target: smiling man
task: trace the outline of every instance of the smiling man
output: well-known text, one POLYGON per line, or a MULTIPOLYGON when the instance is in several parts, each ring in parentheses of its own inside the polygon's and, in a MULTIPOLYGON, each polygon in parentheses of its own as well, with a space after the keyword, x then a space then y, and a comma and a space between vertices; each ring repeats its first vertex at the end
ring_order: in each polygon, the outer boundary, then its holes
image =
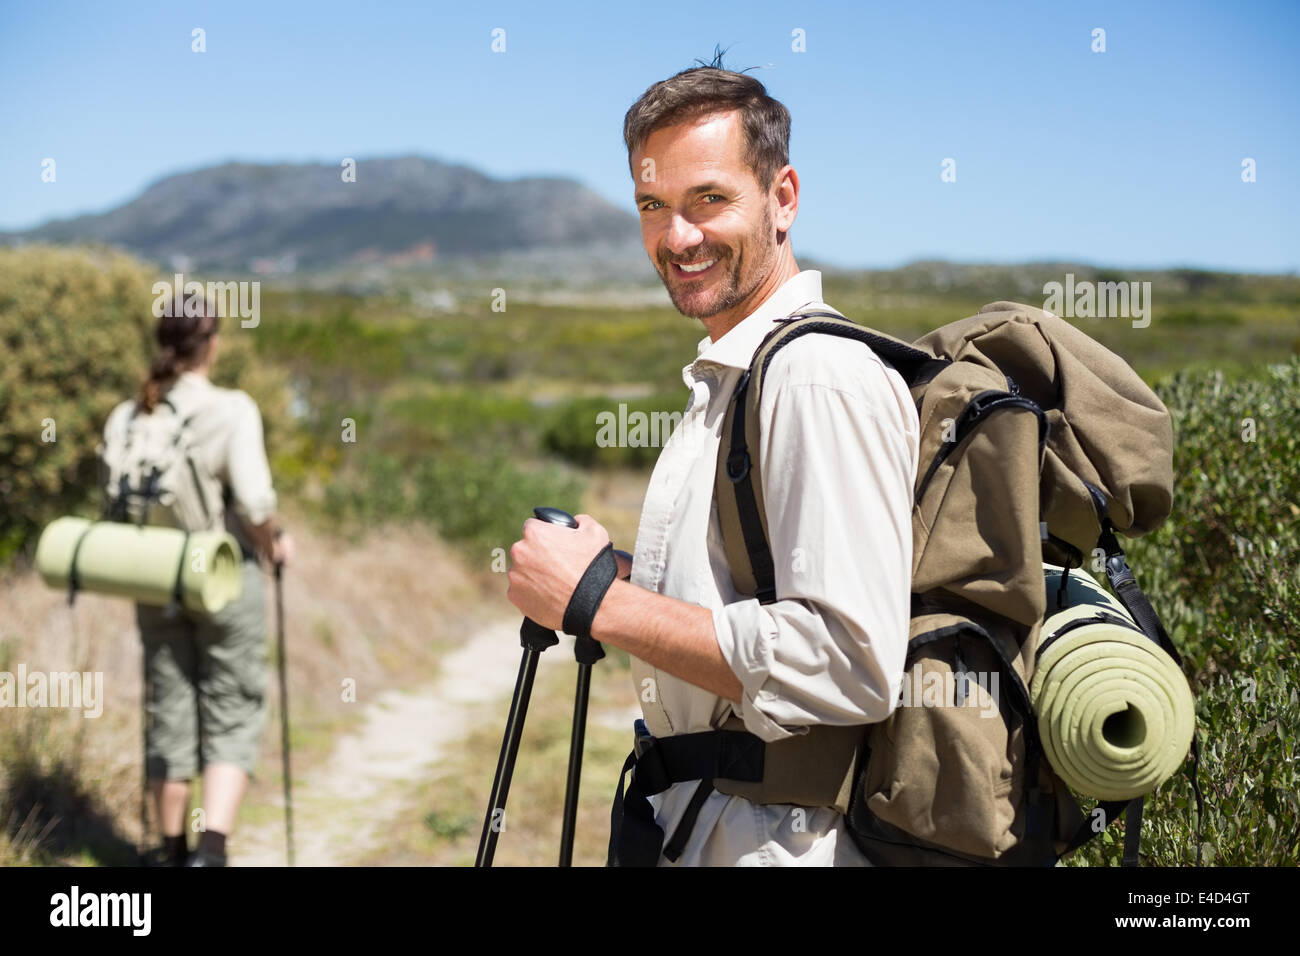
POLYGON ((768 768, 816 764, 822 732, 836 729, 859 741, 866 725, 888 717, 899 697, 908 635, 912 538, 910 513, 918 450, 918 418, 904 381, 862 342, 808 334, 778 352, 763 384, 758 461, 776 574, 776 600, 766 603, 736 590, 727 561, 713 492, 721 425, 731 395, 765 335, 794 312, 824 310, 819 272, 799 270, 789 240, 799 203, 799 178, 788 160, 789 112, 754 78, 723 69, 717 60, 651 86, 627 113, 624 130, 645 248, 680 313, 701 321, 708 334, 682 375, 690 394, 684 418, 662 451, 646 493, 632 564, 620 561, 618 580, 592 590, 610 538, 594 517, 579 514, 577 531, 529 519, 512 551, 509 598, 523 613, 556 630, 566 622, 628 652, 644 719, 614 807, 609 857, 613 865, 863 865, 865 860, 849 836, 835 786, 798 804, 765 798, 779 789, 765 777, 726 777, 738 754, 766 748, 768 768))

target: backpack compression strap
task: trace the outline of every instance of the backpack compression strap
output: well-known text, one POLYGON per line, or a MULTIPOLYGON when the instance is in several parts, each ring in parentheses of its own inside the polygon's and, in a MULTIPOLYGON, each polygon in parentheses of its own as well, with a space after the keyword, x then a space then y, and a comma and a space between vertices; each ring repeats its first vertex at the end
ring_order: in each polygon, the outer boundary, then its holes
MULTIPOLYGON (((1167 653, 1181 669, 1183 663, 1182 659, 1149 600, 1138 584, 1135 576, 1130 568, 1109 520, 1103 516, 1099 545, 1106 553, 1105 573, 1113 591, 1144 633, 1167 653)), ((1199 736, 1194 729, 1190 753, 1192 764, 1190 770, 1190 782, 1197 805, 1197 866, 1201 863, 1203 840, 1204 807, 1202 794, 1199 786, 1199 736)), ((1124 865, 1138 866, 1138 845, 1144 797, 1131 802, 1128 808, 1126 820, 1124 865), (1130 847, 1130 834, 1133 841, 1130 847)))
POLYGON ((184 600, 183 577, 191 533, 186 531, 184 535, 181 552, 173 585, 171 601, 164 612, 164 617, 173 618, 182 610, 184 600))
POLYGON ((78 567, 78 557, 83 543, 89 531, 93 528, 93 524, 87 524, 78 537, 72 553, 68 577, 68 604, 71 608, 75 603, 76 595, 80 589, 81 585, 80 573, 78 567))

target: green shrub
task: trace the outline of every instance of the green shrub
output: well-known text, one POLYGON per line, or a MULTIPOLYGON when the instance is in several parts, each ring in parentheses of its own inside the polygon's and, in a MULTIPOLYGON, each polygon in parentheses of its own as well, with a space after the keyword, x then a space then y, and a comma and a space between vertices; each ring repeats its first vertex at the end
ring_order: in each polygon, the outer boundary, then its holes
POLYGON ((437 451, 452 449, 483 451, 505 448, 517 455, 537 456, 538 436, 544 423, 544 414, 527 399, 482 389, 428 387, 418 390, 409 390, 385 400, 380 416, 396 433, 409 437, 418 435, 424 446, 437 451))
MULTIPOLYGON (((1300 360, 1292 359, 1234 381, 1219 373, 1178 373, 1157 388, 1175 422, 1175 502, 1173 516, 1153 534, 1125 545, 1130 562, 1181 653, 1196 698, 1201 752, 1200 784, 1205 801, 1203 862, 1225 865, 1295 865, 1300 862, 1295 823, 1300 817, 1300 767, 1295 756, 1300 726, 1300 685, 1296 665, 1300 628, 1300 465, 1300 360)), ((1186 865, 1196 862, 1196 802, 1184 771, 1148 798, 1143 830, 1143 862, 1149 865, 1186 865)), ((1118 863, 1122 846, 1118 823, 1106 840, 1084 848, 1077 863, 1118 863)))
POLYGON ((1242 318, 1237 312, 1223 308, 1200 308, 1192 306, 1163 310, 1159 315, 1159 321, 1169 326, 1212 326, 1216 327, 1235 326, 1242 324, 1242 318))
POLYGON ((452 451, 437 455, 404 457, 371 451, 326 489, 324 509, 336 518, 355 523, 418 519, 430 521, 445 539, 458 543, 478 560, 489 561, 495 548, 507 549, 518 537, 524 520, 531 516, 533 506, 547 505, 577 512, 583 485, 581 479, 553 465, 542 465, 518 460, 499 450, 477 454, 452 451))
POLYGON ((603 397, 573 399, 554 410, 542 436, 543 448, 576 465, 587 467, 650 467, 654 464, 676 425, 680 423, 686 395, 684 391, 629 401, 603 397))

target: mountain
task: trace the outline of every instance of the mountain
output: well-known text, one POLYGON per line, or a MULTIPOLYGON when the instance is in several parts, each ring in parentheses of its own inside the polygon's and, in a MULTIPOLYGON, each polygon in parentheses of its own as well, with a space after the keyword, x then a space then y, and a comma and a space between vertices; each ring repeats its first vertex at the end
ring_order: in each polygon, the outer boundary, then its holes
POLYGON ((342 167, 326 164, 226 164, 168 176, 150 185, 139 197, 109 212, 53 221, 26 232, 7 234, 5 241, 106 242, 173 267, 269 273, 332 268, 345 265, 419 266, 436 262, 543 253, 563 261, 568 250, 587 257, 598 250, 623 266, 647 271, 637 218, 572 180, 560 178, 495 179, 470 168, 417 156, 357 161, 355 182, 343 182, 342 167))

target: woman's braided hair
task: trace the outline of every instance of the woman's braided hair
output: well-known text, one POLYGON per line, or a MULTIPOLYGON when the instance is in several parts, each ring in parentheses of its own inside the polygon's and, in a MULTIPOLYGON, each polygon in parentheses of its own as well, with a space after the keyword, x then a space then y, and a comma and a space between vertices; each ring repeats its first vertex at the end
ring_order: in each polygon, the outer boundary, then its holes
POLYGON ((212 302, 197 289, 185 294, 182 309, 173 309, 171 300, 167 300, 166 308, 155 331, 155 338, 160 350, 151 365, 148 376, 142 384, 136 400, 144 412, 152 413, 160 401, 167 385, 185 368, 193 364, 206 348, 211 338, 219 331, 220 317, 212 302))

